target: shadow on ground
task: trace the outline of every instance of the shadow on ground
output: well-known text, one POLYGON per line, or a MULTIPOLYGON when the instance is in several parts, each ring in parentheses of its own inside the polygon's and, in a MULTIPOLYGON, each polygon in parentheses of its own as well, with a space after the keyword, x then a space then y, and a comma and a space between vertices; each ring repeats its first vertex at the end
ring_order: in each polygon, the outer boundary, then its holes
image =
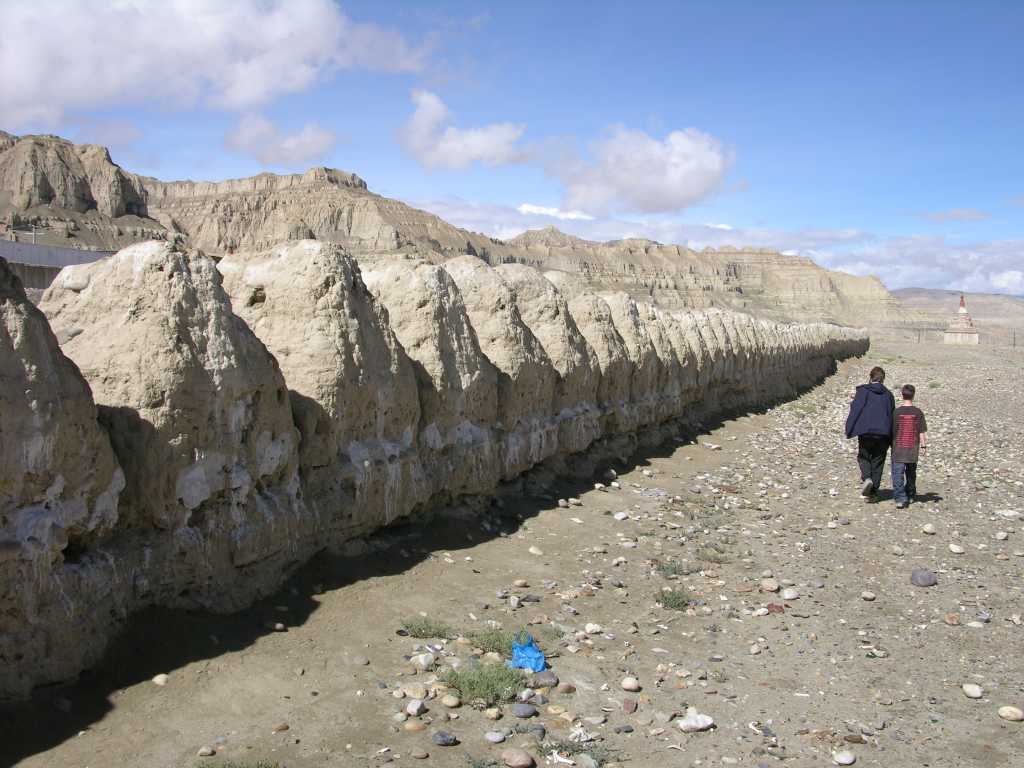
POLYGON ((577 495, 590 488, 608 467, 623 472, 649 464, 652 459, 667 458, 681 447, 739 417, 766 413, 769 407, 724 413, 688 430, 680 426, 675 437, 653 446, 642 446, 631 456, 606 461, 586 451, 573 466, 574 476, 557 478, 549 487, 551 495, 531 496, 501 488, 487 501, 490 530, 466 523, 467 514, 482 522, 479 512, 457 505, 425 516, 421 514, 396 523, 365 540, 365 554, 345 556, 322 551, 303 566, 275 594, 236 614, 222 615, 154 608, 133 614, 125 631, 111 644, 103 660, 96 668, 83 672, 75 682, 38 688, 28 701, 0 704, 0 766, 6 766, 53 748, 99 722, 114 708, 118 691, 190 664, 247 648, 282 622, 293 628, 303 625, 320 605, 314 596, 367 579, 401 574, 441 550, 456 551, 517 531, 524 522, 557 504, 557 499, 577 495), (503 489, 512 502, 502 504, 503 489))

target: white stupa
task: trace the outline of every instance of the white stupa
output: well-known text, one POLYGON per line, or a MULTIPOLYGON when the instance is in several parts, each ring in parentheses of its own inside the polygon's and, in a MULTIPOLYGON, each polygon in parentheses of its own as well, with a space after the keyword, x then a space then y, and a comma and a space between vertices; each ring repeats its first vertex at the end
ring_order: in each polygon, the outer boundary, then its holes
POLYGON ((944 343, 962 345, 979 345, 979 331, 975 328, 971 317, 966 309, 964 296, 961 294, 959 307, 956 314, 951 321, 944 334, 944 343))

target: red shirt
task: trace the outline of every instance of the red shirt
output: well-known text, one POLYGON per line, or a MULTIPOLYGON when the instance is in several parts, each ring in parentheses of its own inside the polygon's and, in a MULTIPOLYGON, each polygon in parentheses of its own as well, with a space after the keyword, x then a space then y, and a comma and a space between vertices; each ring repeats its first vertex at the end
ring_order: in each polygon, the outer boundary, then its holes
POLYGON ((921 410, 914 406, 901 406, 896 408, 893 414, 893 437, 891 461, 899 463, 918 463, 919 453, 920 434, 927 432, 925 416, 921 410))

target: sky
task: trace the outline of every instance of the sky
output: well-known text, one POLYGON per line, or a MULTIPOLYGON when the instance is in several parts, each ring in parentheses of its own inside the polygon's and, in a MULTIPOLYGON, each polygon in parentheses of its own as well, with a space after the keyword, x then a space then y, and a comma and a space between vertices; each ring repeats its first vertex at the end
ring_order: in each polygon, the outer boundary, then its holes
POLYGON ((1024 10, 1024 2, 997 2, 641 2, 336 2, 332 0, 30 0, 0 1, 0 131, 48 134, 109 146, 114 160, 130 171, 167 179, 221 179, 325 165, 358 173, 373 191, 436 213, 454 224, 503 238, 545 225, 598 241, 636 236, 697 247, 750 244, 808 256, 827 268, 878 276, 891 288, 914 286, 1024 294, 1024 10))

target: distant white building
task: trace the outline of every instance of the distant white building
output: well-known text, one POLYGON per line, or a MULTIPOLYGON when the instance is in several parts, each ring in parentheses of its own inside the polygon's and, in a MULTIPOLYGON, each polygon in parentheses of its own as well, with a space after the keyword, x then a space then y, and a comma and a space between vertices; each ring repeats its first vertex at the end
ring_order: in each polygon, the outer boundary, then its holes
POLYGON ((944 343, 962 345, 979 345, 979 331, 975 328, 971 317, 966 309, 964 296, 961 294, 959 307, 944 334, 944 343))

